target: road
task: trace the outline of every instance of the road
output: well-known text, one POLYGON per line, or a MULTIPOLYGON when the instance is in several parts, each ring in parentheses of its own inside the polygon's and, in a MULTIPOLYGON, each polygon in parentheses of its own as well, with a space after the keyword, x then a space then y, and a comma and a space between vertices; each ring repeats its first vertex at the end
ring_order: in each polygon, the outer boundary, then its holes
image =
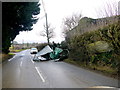
POLYGON ((75 66, 64 62, 60 62, 48 61, 36 62, 32 61, 33 59, 33 55, 30 54, 30 50, 26 50, 19 53, 18 53, 12 58, 6 61, 2 64, 2 88, 86 88, 94 86, 105 86, 118 87, 118 81, 114 79, 104 76, 98 74, 81 68, 75 66))

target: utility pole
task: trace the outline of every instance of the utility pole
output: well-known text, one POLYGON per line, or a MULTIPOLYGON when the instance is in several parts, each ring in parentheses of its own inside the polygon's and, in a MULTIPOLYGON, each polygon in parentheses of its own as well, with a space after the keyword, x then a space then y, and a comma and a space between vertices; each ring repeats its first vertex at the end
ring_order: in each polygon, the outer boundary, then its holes
POLYGON ((42 0, 43 8, 45 13, 46 23, 46 28, 47 38, 47 42, 49 46, 49 37, 48 24, 47 15, 44 4, 43 0, 42 0))
POLYGON ((47 14, 48 13, 45 13, 46 21, 46 28, 47 38, 48 46, 49 44, 49 36, 48 25, 47 14))

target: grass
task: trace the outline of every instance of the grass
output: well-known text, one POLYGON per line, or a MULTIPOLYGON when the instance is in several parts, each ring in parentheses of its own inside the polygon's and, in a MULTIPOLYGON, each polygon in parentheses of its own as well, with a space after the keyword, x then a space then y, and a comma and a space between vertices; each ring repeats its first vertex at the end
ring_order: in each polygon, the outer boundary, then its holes
POLYGON ((25 49, 13 50, 13 49, 9 51, 15 53, 25 50, 25 49))
POLYGON ((5 61, 6 60, 10 59, 11 58, 16 54, 13 54, 24 50, 26 49, 14 50, 12 50, 11 48, 10 53, 6 54, 0 53, 0 63, 5 61))
POLYGON ((8 53, 8 55, 16 55, 13 53, 8 53))
POLYGON ((67 59, 63 61, 65 61, 65 62, 75 65, 79 67, 81 67, 85 69, 87 69, 100 74, 110 77, 118 79, 117 69, 112 68, 108 66, 102 66, 93 64, 89 64, 87 65, 83 62, 71 60, 69 59, 67 59))
POLYGON ((4 62, 4 61, 9 59, 13 57, 15 54, 11 53, 7 53, 9 54, 0 54, 0 63, 4 62))

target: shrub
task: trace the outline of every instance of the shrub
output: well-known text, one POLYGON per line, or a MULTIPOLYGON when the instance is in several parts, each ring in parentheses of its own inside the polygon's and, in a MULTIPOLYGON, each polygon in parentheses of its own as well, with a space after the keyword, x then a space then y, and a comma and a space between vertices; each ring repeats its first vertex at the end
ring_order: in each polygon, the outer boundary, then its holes
POLYGON ((116 68, 118 67, 120 58, 119 56, 120 52, 120 27, 119 23, 114 23, 99 29, 95 31, 93 31, 87 32, 81 35, 77 35, 79 34, 69 37, 69 41, 67 43, 67 40, 66 40, 68 47, 70 51, 69 58, 74 60, 78 60, 82 62, 86 62, 86 64, 90 63, 97 64, 105 65, 116 68))

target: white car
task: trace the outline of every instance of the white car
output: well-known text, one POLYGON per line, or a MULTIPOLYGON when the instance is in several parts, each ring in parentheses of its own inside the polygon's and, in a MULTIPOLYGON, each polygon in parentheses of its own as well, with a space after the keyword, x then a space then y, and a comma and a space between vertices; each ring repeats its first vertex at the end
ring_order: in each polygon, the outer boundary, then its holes
POLYGON ((38 51, 37 48, 31 48, 30 53, 33 54, 37 54, 38 51))

